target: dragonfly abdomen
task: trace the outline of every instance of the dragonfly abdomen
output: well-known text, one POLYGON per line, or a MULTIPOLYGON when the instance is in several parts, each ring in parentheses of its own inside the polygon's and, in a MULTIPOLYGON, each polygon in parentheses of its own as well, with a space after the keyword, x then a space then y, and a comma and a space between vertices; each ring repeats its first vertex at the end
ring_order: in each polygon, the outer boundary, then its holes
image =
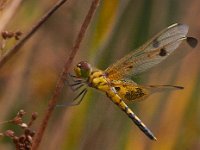
POLYGON ((126 113, 128 114, 129 118, 133 119, 132 120, 140 129, 142 131, 151 139, 153 140, 157 140, 155 136, 153 134, 146 126, 134 113, 130 110, 131 109, 127 107, 126 110, 127 108, 126 113))
POLYGON ((117 94, 118 93, 116 93, 110 89, 110 90, 106 92, 107 96, 117 105, 122 109, 120 110, 123 110, 128 116, 139 128, 142 132, 146 134, 149 138, 153 140, 157 140, 155 136, 153 134, 146 126, 134 113, 126 104, 117 94))

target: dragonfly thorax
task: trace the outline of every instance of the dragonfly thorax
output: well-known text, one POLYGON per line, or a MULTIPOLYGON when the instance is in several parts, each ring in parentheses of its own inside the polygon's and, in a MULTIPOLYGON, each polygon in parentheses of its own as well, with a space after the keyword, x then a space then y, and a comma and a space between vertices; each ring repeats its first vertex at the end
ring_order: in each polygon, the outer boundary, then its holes
POLYGON ((79 62, 76 66, 75 65, 74 71, 77 77, 85 79, 89 79, 88 78, 90 75, 92 71, 92 67, 91 66, 88 62, 84 61, 79 62))
POLYGON ((88 84, 89 86, 100 90, 105 92, 110 88, 109 84, 110 86, 110 79, 106 77, 105 73, 103 72, 105 71, 99 70, 94 70, 96 71, 92 71, 89 78, 88 79, 88 84))

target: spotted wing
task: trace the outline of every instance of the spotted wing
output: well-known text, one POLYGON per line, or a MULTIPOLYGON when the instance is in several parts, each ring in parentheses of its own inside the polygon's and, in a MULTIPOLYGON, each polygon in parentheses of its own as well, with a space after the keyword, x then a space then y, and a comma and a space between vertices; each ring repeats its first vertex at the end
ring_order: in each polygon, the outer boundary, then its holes
POLYGON ((145 85, 147 86, 142 85, 138 85, 135 83, 131 81, 127 80, 126 81, 122 80, 113 80, 112 82, 112 86, 116 91, 116 92, 120 97, 121 98, 126 102, 131 102, 140 101, 145 99, 152 94, 156 92, 162 92, 168 90, 177 90, 182 89, 184 88, 180 86, 168 85, 145 85))
POLYGON ((113 81, 113 85, 112 85, 116 91, 119 96, 126 102, 132 102, 144 100, 146 98, 150 95, 150 93, 149 89, 146 88, 135 84, 135 83, 130 82, 126 82, 119 80, 115 81, 113 81))
POLYGON ((159 63, 165 59, 180 45, 183 40, 186 40, 191 47, 195 47, 197 43, 197 39, 190 37, 186 37, 189 28, 188 26, 184 24, 179 24, 177 23, 170 26, 159 33, 146 43, 138 49, 135 51, 130 53, 105 70, 105 72, 110 79, 114 80, 118 80, 130 75, 135 75, 144 71, 154 66, 159 63))

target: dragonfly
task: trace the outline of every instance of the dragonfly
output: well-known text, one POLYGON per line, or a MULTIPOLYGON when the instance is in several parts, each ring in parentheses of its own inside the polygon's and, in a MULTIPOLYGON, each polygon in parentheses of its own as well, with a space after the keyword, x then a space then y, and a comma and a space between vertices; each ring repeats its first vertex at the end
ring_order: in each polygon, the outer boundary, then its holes
POLYGON ((71 88, 74 90, 82 89, 80 93, 74 98, 74 101, 78 99, 76 105, 80 104, 83 98, 87 92, 87 87, 91 87, 101 91, 105 93, 109 99, 121 109, 138 127, 144 134, 152 140, 157 140, 152 132, 127 105, 128 102, 133 102, 140 101, 146 99, 150 95, 156 92, 163 91, 167 89, 175 90, 178 89, 182 89, 185 87, 173 85, 140 85, 129 78, 133 76, 143 72, 153 67, 158 64, 164 60, 172 53, 173 53, 182 42, 182 41, 186 41, 192 48, 196 47, 198 42, 196 38, 187 36, 188 30, 189 28, 187 24, 176 23, 163 30, 143 45, 136 50, 131 52, 110 66, 105 70, 94 69, 87 61, 82 61, 77 64, 74 68, 75 75, 69 74, 69 75, 73 80, 73 84, 70 84, 71 88))

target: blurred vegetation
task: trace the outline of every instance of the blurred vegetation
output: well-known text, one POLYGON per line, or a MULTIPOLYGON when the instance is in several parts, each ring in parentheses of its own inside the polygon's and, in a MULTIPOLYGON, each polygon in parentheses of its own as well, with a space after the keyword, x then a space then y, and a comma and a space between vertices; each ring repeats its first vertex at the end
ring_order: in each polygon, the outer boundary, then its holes
MULTIPOLYGON (((47 130, 40 146, 41 150, 47 149, 50 150, 60 149, 79 150, 123 150, 129 150, 133 149, 138 150, 165 150, 184 150, 182 149, 195 150, 200 149, 200 65, 199 56, 200 58, 199 46, 193 50, 184 43, 177 50, 188 49, 192 51, 180 61, 178 55, 175 59, 179 62, 169 67, 166 65, 154 68, 140 77, 136 78, 136 82, 148 84, 168 84, 181 85, 185 87, 183 91, 166 92, 149 97, 146 101, 139 103, 129 104, 134 111, 154 133, 158 139, 158 142, 151 141, 135 126, 127 116, 123 113, 103 94, 95 90, 91 89, 80 105, 75 107, 57 108, 52 116, 47 130)), ((59 9, 37 32, 23 47, 20 52, 8 61, 0 71, 0 121, 8 120, 21 109, 25 110, 27 113, 38 112, 39 116, 33 127, 36 131, 47 107, 48 101, 51 97, 56 83, 65 61, 67 58, 81 24, 90 6, 91 0, 71 0, 59 9)), ((176 22, 188 24, 190 28, 189 35, 193 36, 200 40, 200 22, 198 21, 200 16, 200 1, 196 0, 163 0, 162 2, 158 0, 112 0, 108 1, 101 1, 96 13, 91 23, 86 36, 74 61, 74 65, 81 60, 86 60, 97 68, 104 69, 129 52, 142 44, 162 29, 176 22)), ((25 34, 56 1, 36 0, 23 1, 15 0, 5 0, 0 2, 0 20, 8 10, 13 13, 8 22, 0 22, 6 25, 0 29, 14 32, 19 30, 25 34), (18 6, 14 9, 9 7, 15 1, 19 1, 18 6)), ((60 97, 60 103, 71 101, 76 94, 71 91, 66 85, 60 97)), ((1 138, 0 149, 13 149, 13 145, 11 141, 5 138, 1 138)), ((17 42, 14 40, 5 44, 4 52, 17 42)), ((10 124, 0 125, 0 132, 11 128, 10 124)))

